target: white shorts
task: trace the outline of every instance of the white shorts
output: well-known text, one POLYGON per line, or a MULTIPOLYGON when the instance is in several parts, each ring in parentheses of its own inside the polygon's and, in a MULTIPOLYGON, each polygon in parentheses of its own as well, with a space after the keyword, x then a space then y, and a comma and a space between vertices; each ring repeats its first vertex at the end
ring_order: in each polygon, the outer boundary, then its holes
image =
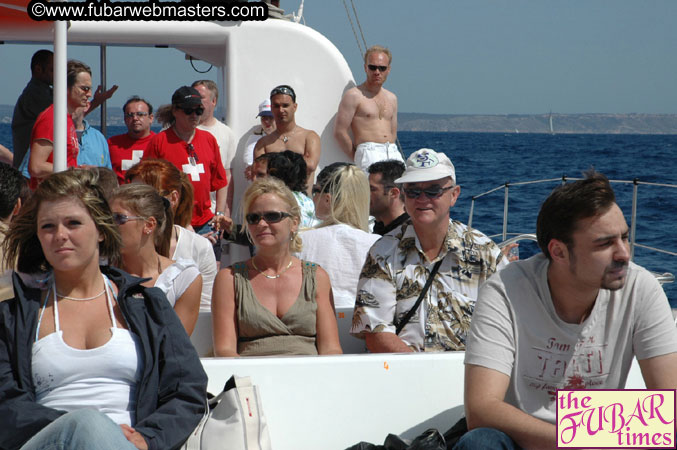
POLYGON ((393 143, 385 142, 387 143, 364 142, 357 146, 354 160, 356 165, 362 169, 366 173, 368 173, 368 169, 371 164, 381 161, 388 160, 397 160, 403 162, 405 162, 397 146, 393 143))

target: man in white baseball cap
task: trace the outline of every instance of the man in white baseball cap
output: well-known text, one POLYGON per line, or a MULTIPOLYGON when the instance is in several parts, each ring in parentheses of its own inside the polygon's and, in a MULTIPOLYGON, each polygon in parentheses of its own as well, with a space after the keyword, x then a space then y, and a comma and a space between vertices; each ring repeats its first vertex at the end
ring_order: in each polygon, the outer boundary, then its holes
POLYGON ((480 284, 507 262, 497 245, 483 234, 449 217, 449 209, 454 206, 460 193, 453 164, 445 154, 424 148, 412 153, 407 160, 405 173, 394 182, 402 185, 405 196, 405 207, 411 219, 375 243, 370 250, 360 276, 351 333, 366 340, 367 348, 372 352, 447 351, 465 349, 465 341, 480 284))
POLYGON ((249 137, 245 145, 244 159, 246 168, 245 173, 246 178, 250 180, 252 179, 252 167, 254 160, 254 149, 256 144, 263 136, 268 135, 275 131, 276 127, 273 115, 271 109, 270 99, 265 99, 258 105, 258 113, 256 117, 260 119, 261 126, 260 129, 256 129, 249 137))

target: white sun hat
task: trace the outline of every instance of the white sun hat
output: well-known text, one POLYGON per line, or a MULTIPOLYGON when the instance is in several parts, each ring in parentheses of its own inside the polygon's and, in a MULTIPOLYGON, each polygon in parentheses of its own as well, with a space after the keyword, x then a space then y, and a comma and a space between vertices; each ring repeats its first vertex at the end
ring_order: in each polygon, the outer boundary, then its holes
POLYGON ((436 152, 432 149, 422 148, 411 154, 406 161, 406 168, 403 176, 395 180, 395 183, 411 183, 432 181, 448 177, 451 177, 453 183, 456 184, 455 170, 454 166, 447 156, 441 152, 436 152))

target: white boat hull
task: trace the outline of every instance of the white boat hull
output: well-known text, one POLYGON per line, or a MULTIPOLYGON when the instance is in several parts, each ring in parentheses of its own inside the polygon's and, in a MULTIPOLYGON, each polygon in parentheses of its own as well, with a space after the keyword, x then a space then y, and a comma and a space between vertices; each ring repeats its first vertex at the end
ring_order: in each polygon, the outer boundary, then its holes
MULTIPOLYGON (((250 376, 254 384, 259 386, 272 444, 275 450, 340 450, 362 441, 382 444, 389 432, 411 439, 431 427, 444 432, 464 415, 463 403, 464 352, 417 354, 368 354, 329 356, 223 358, 202 358, 202 363, 209 376, 208 391, 217 394, 231 375, 250 376)), ((638 365, 635 361, 629 375, 626 387, 640 389, 645 388, 638 365)))

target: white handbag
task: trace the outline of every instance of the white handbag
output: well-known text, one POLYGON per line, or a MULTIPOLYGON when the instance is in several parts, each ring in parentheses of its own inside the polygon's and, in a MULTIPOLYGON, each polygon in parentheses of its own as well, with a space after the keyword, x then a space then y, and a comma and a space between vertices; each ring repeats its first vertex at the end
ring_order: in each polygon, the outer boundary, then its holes
POLYGON ((183 446, 182 450, 210 450, 226 448, 230 450, 272 450, 267 423, 263 411, 258 387, 252 385, 250 377, 237 377, 233 375, 227 382, 222 393, 208 401, 208 411, 183 446))

